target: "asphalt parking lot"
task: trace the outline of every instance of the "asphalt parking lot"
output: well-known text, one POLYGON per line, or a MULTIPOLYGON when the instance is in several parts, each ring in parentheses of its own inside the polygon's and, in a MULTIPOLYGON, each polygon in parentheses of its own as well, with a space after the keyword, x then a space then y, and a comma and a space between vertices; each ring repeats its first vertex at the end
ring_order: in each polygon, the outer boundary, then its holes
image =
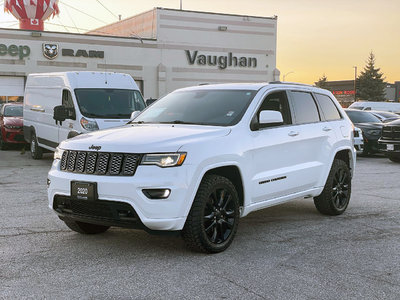
POLYGON ((52 161, 51 154, 39 161, 32 160, 28 153, 22 154, 17 150, 0 151, 0 299, 224 299, 400 299, 400 166, 380 156, 359 158, 355 177, 353 181, 353 192, 349 207, 342 216, 328 217, 318 214, 311 199, 302 199, 254 213, 241 220, 235 240, 228 250, 220 254, 206 255, 188 251, 179 237, 155 236, 142 231, 114 228, 101 235, 86 236, 70 231, 47 206, 46 177, 52 161))

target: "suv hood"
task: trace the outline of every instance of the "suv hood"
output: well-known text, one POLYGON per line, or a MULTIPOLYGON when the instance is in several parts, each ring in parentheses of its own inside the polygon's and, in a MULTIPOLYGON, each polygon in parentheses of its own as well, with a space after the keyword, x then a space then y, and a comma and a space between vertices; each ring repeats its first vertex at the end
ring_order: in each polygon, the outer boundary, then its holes
POLYGON ((177 152, 182 145, 192 142, 196 142, 224 136, 229 134, 232 129, 225 127, 173 124, 130 124, 125 126, 104 130, 97 131, 77 136, 62 142, 60 148, 65 149, 85 151, 94 151, 93 149, 103 152, 144 153, 167 152, 177 152))
POLYGON ((359 127, 361 129, 383 129, 381 128, 385 125, 382 123, 357 123, 353 124, 357 127, 359 127))

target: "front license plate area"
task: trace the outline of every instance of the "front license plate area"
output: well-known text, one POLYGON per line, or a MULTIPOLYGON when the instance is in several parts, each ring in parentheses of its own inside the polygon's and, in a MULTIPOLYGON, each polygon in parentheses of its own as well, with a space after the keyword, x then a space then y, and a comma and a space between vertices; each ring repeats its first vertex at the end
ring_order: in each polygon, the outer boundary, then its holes
POLYGON ((387 150, 390 151, 394 151, 394 145, 392 144, 387 144, 387 150))
POLYGON ((87 182, 71 181, 71 197, 80 200, 84 200, 93 201, 98 199, 97 188, 97 183, 95 182, 87 182))

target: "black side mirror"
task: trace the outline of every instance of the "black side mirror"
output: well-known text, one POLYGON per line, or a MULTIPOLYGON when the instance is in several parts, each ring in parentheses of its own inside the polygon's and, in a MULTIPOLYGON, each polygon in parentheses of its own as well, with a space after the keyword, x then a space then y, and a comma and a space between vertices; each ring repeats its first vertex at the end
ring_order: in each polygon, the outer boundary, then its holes
POLYGON ((56 120, 56 125, 59 121, 61 126, 62 124, 62 122, 66 120, 68 116, 68 109, 65 107, 61 105, 59 106, 54 107, 54 110, 53 119, 56 120))
POLYGON ((147 106, 148 106, 155 102, 157 99, 150 98, 145 101, 146 105, 147 106))

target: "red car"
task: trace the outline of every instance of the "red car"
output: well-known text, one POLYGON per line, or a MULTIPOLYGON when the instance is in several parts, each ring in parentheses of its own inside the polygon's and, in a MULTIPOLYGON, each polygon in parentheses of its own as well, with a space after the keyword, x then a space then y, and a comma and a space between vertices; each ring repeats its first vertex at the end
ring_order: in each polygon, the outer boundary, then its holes
POLYGON ((0 113, 0 149, 2 150, 6 148, 7 144, 25 144, 23 132, 23 105, 18 103, 7 103, 1 106, 0 113))

